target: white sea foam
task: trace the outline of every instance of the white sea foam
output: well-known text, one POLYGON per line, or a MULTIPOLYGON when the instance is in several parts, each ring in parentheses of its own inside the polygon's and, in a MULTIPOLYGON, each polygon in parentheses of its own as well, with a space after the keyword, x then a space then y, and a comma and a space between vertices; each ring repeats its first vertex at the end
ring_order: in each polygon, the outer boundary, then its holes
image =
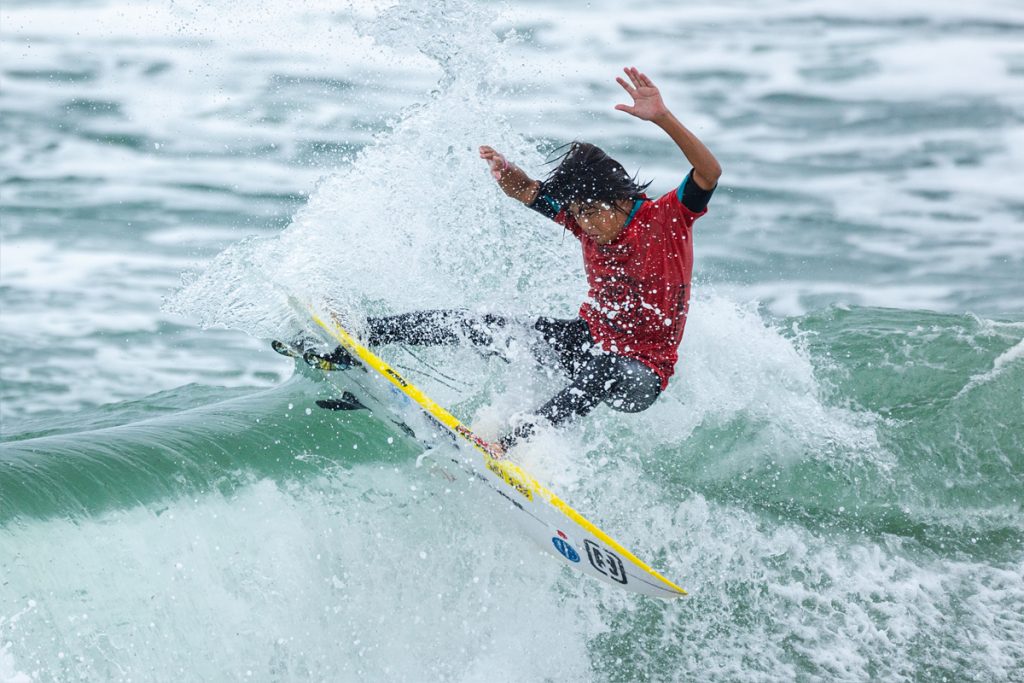
POLYGON ((0 537, 0 548, 31 542, 36 550, 5 575, 26 586, 48 607, 22 616, 15 649, 47 671, 91 679, 144 678, 147 672, 186 669, 192 676, 220 680, 267 679, 284 675, 309 679, 472 680, 489 670, 489 680, 512 681, 556 675, 565 680, 578 680, 586 671, 586 641, 578 627, 577 609, 566 609, 546 591, 525 588, 554 584, 560 568, 515 534, 501 535, 497 523, 475 514, 482 494, 472 485, 373 467, 353 470, 336 481, 323 480, 315 489, 285 489, 260 481, 227 501, 214 495, 170 504, 158 514, 140 508, 81 523, 57 521, 29 525, 0 537), (45 633, 58 633, 70 657, 63 660, 46 644, 45 633), (72 575, 47 569, 79 557, 72 575), (392 508, 394 496, 402 497, 404 512, 392 508), (410 474, 419 484, 415 493, 409 493, 410 474), (152 607, 143 615, 136 607, 144 602, 152 607), (558 648, 542 646, 557 637, 558 648))
POLYGON ((32 679, 30 675, 17 670, 16 663, 14 658, 10 651, 10 642, 0 644, 0 683, 31 683, 32 679))
POLYGON ((1024 358, 1024 340, 1022 340, 995 358, 991 370, 972 376, 955 397, 959 398, 966 394, 979 385, 989 382, 1001 375, 1007 368, 1011 364, 1024 358))
POLYGON ((744 422, 765 425, 763 455, 756 455, 758 448, 739 448, 716 455, 715 471, 725 480, 758 463, 750 457, 791 458, 828 458, 836 452, 843 466, 854 464, 852 458, 866 459, 882 472, 892 467, 892 456, 878 445, 874 416, 829 405, 809 357, 797 343, 766 323, 755 308, 738 306, 718 296, 697 298, 691 305, 686 338, 680 352, 681 359, 669 389, 653 408, 638 416, 629 416, 644 423, 643 433, 660 446, 685 452, 685 443, 698 426, 713 427, 741 417, 744 422), (779 444, 792 442, 789 453, 780 453, 779 444))
POLYGON ((663 547, 657 567, 691 590, 691 597, 670 609, 637 608, 621 593, 566 572, 514 534, 502 534, 503 517, 479 516, 482 493, 474 485, 369 466, 347 470, 309 486, 283 487, 259 481, 227 500, 214 495, 169 504, 157 514, 143 509, 118 512, 95 520, 34 522, 0 536, 0 547, 31 545, 35 550, 7 571, 8 581, 33 587, 29 595, 47 606, 23 614, 9 651, 47 671, 91 678, 136 678, 144 671, 187 671, 221 681, 271 677, 285 672, 296 677, 476 680, 489 669, 494 680, 519 680, 555 675, 568 682, 594 679, 588 661, 607 675, 609 663, 600 642, 634 626, 660 642, 687 643, 689 654, 652 648, 618 668, 627 671, 656 670, 661 659, 682 679, 705 674, 716 680, 780 680, 808 667, 833 680, 910 679, 916 648, 926 643, 936 666, 956 666, 942 641, 968 639, 979 643, 955 654, 973 670, 1001 678, 1011 675, 1021 654, 1023 587, 1019 567, 1000 569, 972 561, 936 559, 893 541, 852 540, 844 545, 790 523, 769 523, 748 511, 694 496, 672 501, 648 478, 619 466, 622 476, 580 490, 589 506, 615 499, 633 500, 638 510, 614 515, 604 522, 644 555, 663 547), (46 644, 51 634, 58 635, 65 658, 46 644))
MULTIPOLYGON (((18 623, 26 614, 30 614, 36 607, 36 600, 32 600, 9 616, 0 615, 0 683, 31 683, 33 679, 30 674, 18 670, 16 659, 13 652, 14 648, 14 641, 17 637, 18 623)), ((16 609, 11 604, 10 609, 16 609)))

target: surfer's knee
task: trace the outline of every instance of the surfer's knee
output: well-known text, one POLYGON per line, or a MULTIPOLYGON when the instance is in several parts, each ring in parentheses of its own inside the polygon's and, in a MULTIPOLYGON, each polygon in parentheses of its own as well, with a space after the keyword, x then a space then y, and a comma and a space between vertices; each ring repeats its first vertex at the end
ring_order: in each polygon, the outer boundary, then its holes
POLYGON ((602 353, 598 355, 590 356, 577 372, 574 378, 574 385, 600 403, 611 395, 622 374, 618 357, 612 354, 602 353))
POLYGON ((609 407, 619 412, 634 413, 641 412, 650 407, 661 393, 661 380, 651 368, 636 360, 619 357, 612 357, 614 360, 608 372, 610 378, 607 395, 602 398, 609 407))

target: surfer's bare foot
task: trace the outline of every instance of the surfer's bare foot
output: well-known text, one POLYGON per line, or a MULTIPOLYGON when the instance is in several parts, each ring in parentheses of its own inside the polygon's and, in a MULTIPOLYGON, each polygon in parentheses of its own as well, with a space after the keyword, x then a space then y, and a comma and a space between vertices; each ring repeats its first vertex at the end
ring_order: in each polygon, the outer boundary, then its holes
POLYGON ((483 441, 481 445, 485 448, 492 457, 496 459, 504 459, 506 456, 506 449, 498 442, 487 442, 483 441))

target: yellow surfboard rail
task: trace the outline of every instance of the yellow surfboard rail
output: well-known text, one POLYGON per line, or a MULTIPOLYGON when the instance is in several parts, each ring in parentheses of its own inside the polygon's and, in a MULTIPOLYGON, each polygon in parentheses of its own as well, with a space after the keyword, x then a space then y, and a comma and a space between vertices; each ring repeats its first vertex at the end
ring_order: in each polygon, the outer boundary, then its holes
POLYGON ((686 591, 664 577, 559 498, 552 492, 514 463, 493 452, 486 441, 478 436, 457 418, 429 397, 356 339, 331 316, 330 321, 326 320, 310 305, 309 312, 313 321, 346 349, 382 376, 458 437, 463 439, 484 456, 486 467, 530 500, 535 495, 539 496, 610 548, 628 559, 637 567, 678 595, 687 595, 686 591))

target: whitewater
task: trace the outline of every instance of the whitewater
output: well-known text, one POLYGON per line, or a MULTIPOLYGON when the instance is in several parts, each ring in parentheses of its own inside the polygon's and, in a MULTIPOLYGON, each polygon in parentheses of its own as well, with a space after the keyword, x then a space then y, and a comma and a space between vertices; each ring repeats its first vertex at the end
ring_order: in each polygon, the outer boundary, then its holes
MULTIPOLYGON (((1013 2, 827 2, 686 4, 425 2, 21 2, 0 11, 0 681, 671 681, 1024 681, 1024 210, 1018 180, 1024 165, 1024 13, 1013 2), (587 290, 576 240, 502 195, 475 150, 489 143, 539 178, 558 147, 576 138, 597 143, 663 194, 690 169, 659 129, 619 113, 615 75, 632 63, 656 80, 672 109, 712 148, 726 169, 707 216, 696 223, 694 294, 675 378, 651 410, 629 416, 603 408, 565 430, 544 430, 512 453, 533 475, 690 594, 671 603, 630 595, 565 569, 526 539, 483 487, 441 473, 439 457, 362 411, 339 414, 315 406, 330 390, 269 349, 268 341, 304 332, 286 294, 330 304, 360 334, 367 316, 443 306, 512 317, 573 316, 587 290)), ((468 348, 382 349, 380 354, 465 422, 488 437, 559 389, 562 380, 538 370, 511 346, 509 363, 468 348)))

